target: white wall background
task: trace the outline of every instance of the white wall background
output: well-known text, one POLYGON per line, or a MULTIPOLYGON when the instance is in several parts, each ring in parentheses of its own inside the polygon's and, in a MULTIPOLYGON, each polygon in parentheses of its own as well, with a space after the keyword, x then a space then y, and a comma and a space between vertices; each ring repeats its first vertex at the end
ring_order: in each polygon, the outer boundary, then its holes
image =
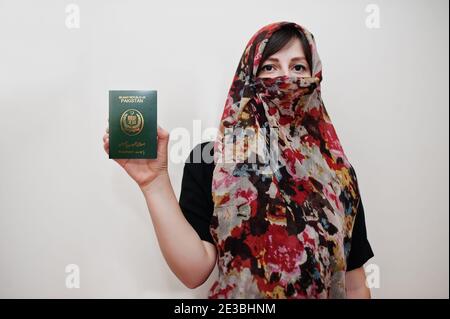
MULTIPOLYGON (((0 0, 0 112, 1 116, 0 155, 0 298, 40 297, 86 298, 97 297, 153 298, 164 297, 205 297, 216 271, 202 287, 195 290, 186 289, 169 270, 160 252, 142 193, 124 171, 104 154, 102 138, 107 124, 109 89, 158 89, 158 123, 170 131, 185 127, 193 135, 194 120, 201 120, 201 131, 217 126, 233 74, 247 41, 261 26, 275 21, 288 20, 304 25, 315 35, 324 70, 323 98, 348 156, 356 168, 365 206, 368 235, 376 256, 368 262, 380 266, 380 288, 371 290, 375 298, 449 298, 449 72, 449 5, 447 0, 309 1, 292 0, 212 1, 90 1, 84 0, 62 1, 0 0), (68 290, 65 286, 65 265, 78 264, 81 271, 81 288, 68 290), (80 29, 67 29, 65 8, 71 2, 80 7, 80 29), (380 7, 380 29, 366 28, 366 6, 373 3, 380 7)), ((183 165, 173 154, 170 173, 175 192, 179 195, 183 165)), ((192 135, 188 149, 203 138, 192 135)))

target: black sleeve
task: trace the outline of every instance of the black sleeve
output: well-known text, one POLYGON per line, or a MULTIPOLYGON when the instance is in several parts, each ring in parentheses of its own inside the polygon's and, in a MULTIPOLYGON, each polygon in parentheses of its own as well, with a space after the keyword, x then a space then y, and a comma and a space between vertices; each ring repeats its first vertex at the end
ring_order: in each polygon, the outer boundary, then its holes
POLYGON ((213 211, 213 206, 211 194, 211 186, 213 165, 206 163, 203 156, 193 155, 200 150, 200 155, 208 142, 197 145, 191 152, 186 160, 184 167, 179 200, 180 207, 185 217, 198 234, 202 240, 214 243, 213 239, 209 231, 210 222, 213 211))
POLYGON ((366 261, 374 256, 372 249, 367 237, 366 225, 365 224, 364 208, 361 200, 360 200, 355 218, 353 230, 349 255, 347 261, 347 272, 358 268, 364 265, 366 261))

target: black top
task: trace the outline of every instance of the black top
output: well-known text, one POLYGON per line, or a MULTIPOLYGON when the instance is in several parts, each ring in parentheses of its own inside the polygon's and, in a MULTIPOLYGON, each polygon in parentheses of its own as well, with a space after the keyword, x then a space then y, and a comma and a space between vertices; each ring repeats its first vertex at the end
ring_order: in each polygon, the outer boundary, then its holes
MULTIPOLYGON (((214 244, 213 239, 209 231, 210 222, 214 208, 211 191, 213 172, 215 165, 213 159, 213 141, 199 143, 191 152, 186 160, 183 173, 179 204, 184 215, 187 220, 196 231, 201 239, 214 244), (202 156, 204 150, 206 156, 202 156)), ((347 271, 361 267, 369 259, 374 256, 372 249, 367 238, 363 205, 360 201, 354 224, 352 235, 351 249, 347 261, 347 271)))

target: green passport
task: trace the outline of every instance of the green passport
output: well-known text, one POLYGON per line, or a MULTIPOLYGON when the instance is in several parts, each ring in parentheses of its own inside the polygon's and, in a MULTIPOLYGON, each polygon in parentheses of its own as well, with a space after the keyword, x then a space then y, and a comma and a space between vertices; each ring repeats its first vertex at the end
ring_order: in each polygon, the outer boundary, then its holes
POLYGON ((110 145, 109 154, 109 158, 114 159, 137 159, 141 158, 148 159, 156 159, 157 151, 157 91, 153 90, 109 90, 109 141, 110 145))

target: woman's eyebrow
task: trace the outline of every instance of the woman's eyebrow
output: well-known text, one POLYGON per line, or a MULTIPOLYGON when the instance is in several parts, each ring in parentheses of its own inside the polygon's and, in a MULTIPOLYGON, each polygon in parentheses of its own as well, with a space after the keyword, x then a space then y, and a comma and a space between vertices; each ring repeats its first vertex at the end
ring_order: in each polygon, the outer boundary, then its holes
MULTIPOLYGON (((307 62, 306 58, 302 56, 298 56, 300 57, 295 57, 291 59, 291 62, 302 61, 307 62)), ((274 57, 271 57, 266 59, 266 62, 274 62, 278 63, 279 61, 279 59, 274 57)))
POLYGON ((299 61, 305 61, 305 62, 307 61, 305 57, 295 57, 291 59, 292 62, 299 61))
POLYGON ((272 58, 268 58, 267 57, 266 62, 279 62, 279 59, 271 57, 272 58))

